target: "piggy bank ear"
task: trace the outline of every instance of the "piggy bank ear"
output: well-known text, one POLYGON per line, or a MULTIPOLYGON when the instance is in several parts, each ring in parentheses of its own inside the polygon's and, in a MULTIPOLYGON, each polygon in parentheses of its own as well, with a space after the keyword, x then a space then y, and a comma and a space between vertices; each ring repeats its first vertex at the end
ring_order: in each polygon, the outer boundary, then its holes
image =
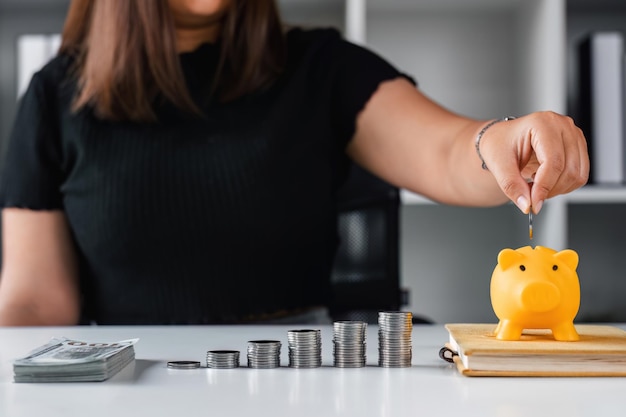
POLYGON ((570 249, 565 249, 553 255, 556 258, 564 263, 573 270, 576 270, 579 260, 578 253, 570 249))
POLYGON ((498 257, 498 263, 501 267, 504 270, 516 263, 520 261, 524 258, 524 255, 519 252, 512 249, 506 248, 508 249, 503 249, 499 252, 498 257))

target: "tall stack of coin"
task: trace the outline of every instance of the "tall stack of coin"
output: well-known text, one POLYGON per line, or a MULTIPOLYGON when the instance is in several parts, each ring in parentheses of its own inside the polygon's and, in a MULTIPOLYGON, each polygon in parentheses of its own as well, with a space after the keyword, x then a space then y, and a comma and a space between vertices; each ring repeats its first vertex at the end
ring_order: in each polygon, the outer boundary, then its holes
POLYGON ((276 368, 280 366, 280 360, 281 342, 276 340, 254 340, 248 342, 247 355, 248 363, 248 367, 253 368, 262 368, 266 369, 271 368, 276 368))
POLYGON ((366 335, 367 323, 359 321, 336 321, 333 325, 333 344, 334 366, 342 368, 351 368, 364 367, 366 363, 366 335))
POLYGON ((207 368, 220 368, 222 369, 235 368, 239 367, 240 363, 240 352, 235 350, 212 350, 207 352, 207 368))
POLYGON ((321 334, 320 330, 306 329, 300 330, 292 330, 288 331, 289 366, 295 368, 313 368, 320 367, 322 362, 321 355, 321 334))
POLYGON ((378 320, 379 326, 379 366, 384 367, 410 367, 412 356, 412 314, 409 312, 379 312, 379 316, 378 320))

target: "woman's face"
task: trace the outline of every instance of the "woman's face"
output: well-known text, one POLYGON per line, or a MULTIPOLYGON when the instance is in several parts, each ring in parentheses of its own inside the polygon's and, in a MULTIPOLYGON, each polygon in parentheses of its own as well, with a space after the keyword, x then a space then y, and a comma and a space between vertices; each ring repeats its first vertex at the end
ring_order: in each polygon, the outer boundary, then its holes
POLYGON ((174 17, 175 24, 178 26, 189 26, 210 25, 220 20, 231 0, 167 0, 171 11, 174 17))

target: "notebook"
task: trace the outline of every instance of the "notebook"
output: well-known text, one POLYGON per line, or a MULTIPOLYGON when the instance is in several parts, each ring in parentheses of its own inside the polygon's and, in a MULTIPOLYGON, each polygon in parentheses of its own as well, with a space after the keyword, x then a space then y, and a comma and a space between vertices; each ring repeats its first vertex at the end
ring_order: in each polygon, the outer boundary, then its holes
POLYGON ((496 324, 466 324, 458 323, 445 325, 449 333, 449 341, 440 353, 441 357, 455 363, 460 373, 469 376, 626 376, 626 331, 612 325, 574 325, 580 336, 580 340, 568 342, 554 340, 550 330, 525 330, 518 341, 505 341, 496 339, 494 335, 496 324))

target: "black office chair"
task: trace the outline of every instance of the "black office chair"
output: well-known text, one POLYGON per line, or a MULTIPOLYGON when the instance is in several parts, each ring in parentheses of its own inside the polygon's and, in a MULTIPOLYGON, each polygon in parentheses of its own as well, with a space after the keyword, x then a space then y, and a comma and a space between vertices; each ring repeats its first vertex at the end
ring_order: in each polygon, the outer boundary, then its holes
POLYGON ((340 242, 332 273, 332 299, 330 307, 330 313, 333 320, 359 320, 371 323, 377 323, 379 310, 399 310, 402 305, 402 295, 399 276, 399 215, 400 201, 399 190, 355 165, 352 168, 349 179, 339 192, 339 221, 338 225, 340 242))

